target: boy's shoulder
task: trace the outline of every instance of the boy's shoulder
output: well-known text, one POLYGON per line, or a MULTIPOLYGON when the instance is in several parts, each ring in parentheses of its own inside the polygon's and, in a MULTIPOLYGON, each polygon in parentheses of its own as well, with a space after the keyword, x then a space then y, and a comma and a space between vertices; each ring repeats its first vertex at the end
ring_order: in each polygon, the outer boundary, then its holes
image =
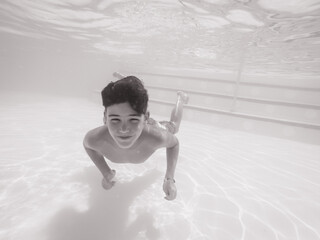
POLYGON ((95 128, 87 132, 84 138, 84 140, 83 142, 85 147, 92 148, 93 148, 103 141, 105 136, 106 136, 105 133, 109 131, 108 130, 106 126, 102 126, 95 128))

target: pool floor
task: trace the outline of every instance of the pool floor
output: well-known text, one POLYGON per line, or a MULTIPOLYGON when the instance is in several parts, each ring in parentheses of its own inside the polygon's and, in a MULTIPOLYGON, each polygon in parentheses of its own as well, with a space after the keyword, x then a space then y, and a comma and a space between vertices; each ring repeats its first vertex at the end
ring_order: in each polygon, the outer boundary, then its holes
POLYGON ((0 96, 0 209, 0 240, 89 240, 136 240, 140 239, 179 240, 241 240, 320 240, 320 146, 257 135, 184 121, 178 134, 180 142, 180 155, 175 175, 178 192, 177 200, 165 201, 162 185, 166 165, 165 150, 159 150, 145 163, 136 165, 126 164, 109 164, 117 171, 116 184, 109 192, 101 187, 101 176, 85 152, 82 145, 83 137, 87 131, 102 124, 102 107, 86 99, 60 96, 3 92, 0 96))

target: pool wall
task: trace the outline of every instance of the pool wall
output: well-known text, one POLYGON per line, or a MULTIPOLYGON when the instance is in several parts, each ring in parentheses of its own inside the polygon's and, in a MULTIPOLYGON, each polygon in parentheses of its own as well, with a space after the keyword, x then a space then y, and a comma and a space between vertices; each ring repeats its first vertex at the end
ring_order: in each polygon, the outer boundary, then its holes
POLYGON ((172 107, 176 100, 176 91, 181 90, 188 92, 191 98, 185 109, 184 120, 192 121, 244 131, 301 141, 316 144, 320 144, 320 83, 318 79, 306 76, 302 79, 293 75, 275 77, 275 76, 243 74, 239 76, 237 71, 226 73, 220 73, 215 71, 159 68, 145 69, 136 67, 118 70, 125 75, 135 75, 142 79, 148 89, 150 97, 149 110, 154 114, 169 117, 172 107))
POLYGON ((114 59, 110 56, 82 52, 76 47, 62 45, 54 41, 35 41, 7 35, 3 35, 3 40, 8 46, 1 56, 1 79, 0 86, 2 90, 14 90, 48 92, 63 94, 70 96, 78 95, 87 96, 93 95, 97 102, 101 105, 100 92, 107 83, 114 79, 111 73, 118 71, 125 75, 136 75, 144 81, 150 95, 150 109, 152 114, 168 117, 176 98, 176 90, 184 90, 190 94, 190 103, 185 109, 184 120, 203 123, 221 127, 290 139, 316 144, 320 144, 320 82, 318 77, 304 76, 292 74, 277 76, 273 74, 269 76, 267 70, 262 74, 249 75, 244 71, 239 71, 237 66, 228 72, 222 72, 215 69, 209 70, 202 69, 196 70, 187 69, 151 67, 144 64, 125 63, 124 58, 114 59))

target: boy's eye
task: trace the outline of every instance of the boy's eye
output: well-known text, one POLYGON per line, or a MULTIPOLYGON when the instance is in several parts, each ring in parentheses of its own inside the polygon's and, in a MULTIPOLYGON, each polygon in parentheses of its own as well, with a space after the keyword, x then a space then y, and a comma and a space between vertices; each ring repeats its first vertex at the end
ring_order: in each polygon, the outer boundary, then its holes
POLYGON ((113 123, 117 123, 120 122, 120 119, 111 119, 110 121, 113 123))
POLYGON ((139 123, 140 121, 140 119, 131 119, 129 120, 133 123, 139 123))

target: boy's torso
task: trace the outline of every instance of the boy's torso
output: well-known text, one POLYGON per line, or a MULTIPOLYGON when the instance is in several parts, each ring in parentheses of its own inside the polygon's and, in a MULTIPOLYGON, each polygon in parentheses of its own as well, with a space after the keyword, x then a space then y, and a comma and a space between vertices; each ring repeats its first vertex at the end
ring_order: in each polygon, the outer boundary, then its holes
POLYGON ((97 129, 96 140, 97 138, 95 149, 97 151, 109 160, 116 163, 141 163, 145 161, 158 149, 162 147, 163 143, 161 140, 161 135, 166 133, 165 131, 154 126, 147 125, 135 144, 130 149, 124 149, 117 147, 115 143, 110 135, 108 130, 105 126, 97 129))

